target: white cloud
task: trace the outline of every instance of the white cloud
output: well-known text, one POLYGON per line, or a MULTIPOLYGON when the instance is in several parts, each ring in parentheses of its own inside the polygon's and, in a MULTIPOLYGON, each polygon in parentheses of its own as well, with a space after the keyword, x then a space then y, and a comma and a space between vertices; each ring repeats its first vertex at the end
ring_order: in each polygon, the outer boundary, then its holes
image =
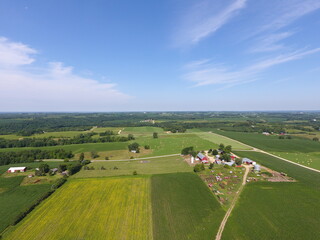
POLYGON ((231 70, 223 66, 211 63, 207 60, 203 61, 198 61, 198 64, 189 64, 185 66, 188 71, 183 77, 184 79, 195 83, 195 86, 215 85, 213 84, 222 85, 228 87, 254 81, 259 78, 259 74, 268 69, 276 65, 282 64, 288 62, 300 59, 308 55, 314 54, 320 52, 320 48, 309 50, 302 50, 276 56, 277 57, 268 58, 238 70, 231 70))
POLYGON ((100 82, 94 79, 80 76, 74 73, 72 67, 66 67, 60 62, 53 62, 48 64, 48 67, 31 71, 21 68, 20 65, 29 65, 35 60, 29 56, 37 52, 24 44, 12 42, 1 37, 0 46, 1 52, 10 58, 0 57, 0 111, 105 111, 116 110, 129 100, 131 97, 121 92, 116 89, 116 84, 100 82))
POLYGON ((220 9, 216 9, 217 2, 209 2, 205 0, 193 6, 190 10, 186 15, 183 20, 177 36, 177 45, 184 45, 195 44, 204 38, 214 33, 233 18, 237 14, 239 10, 245 7, 247 0, 235 0, 230 4, 226 6, 221 7, 220 9))
POLYGON ((2 37, 0 37, 0 66, 5 66, 7 67, 12 66, 16 66, 30 64, 35 61, 34 60, 30 55, 35 54, 36 50, 33 49, 24 44, 10 41, 6 38, 2 37))

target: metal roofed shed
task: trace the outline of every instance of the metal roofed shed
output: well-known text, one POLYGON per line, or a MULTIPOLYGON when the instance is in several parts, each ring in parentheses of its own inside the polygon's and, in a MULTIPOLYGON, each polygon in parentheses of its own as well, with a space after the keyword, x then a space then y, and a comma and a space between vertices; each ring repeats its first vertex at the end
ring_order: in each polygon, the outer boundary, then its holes
POLYGON ((27 168, 28 167, 11 167, 6 171, 9 173, 21 172, 25 172, 27 168))
POLYGON ((254 171, 259 172, 261 171, 261 166, 259 164, 255 164, 254 167, 254 171))

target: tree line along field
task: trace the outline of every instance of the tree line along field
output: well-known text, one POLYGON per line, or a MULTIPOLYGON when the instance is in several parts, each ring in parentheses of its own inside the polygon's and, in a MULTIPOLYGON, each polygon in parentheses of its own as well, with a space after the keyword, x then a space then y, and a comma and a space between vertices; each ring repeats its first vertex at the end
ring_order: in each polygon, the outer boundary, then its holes
MULTIPOLYGON (((22 212, 27 209, 36 201, 43 196, 49 192, 51 188, 51 184, 40 184, 28 186, 22 186, 20 185, 24 178, 24 176, 18 176, 14 175, 9 177, 3 177, 2 175, 8 168, 8 166, 0 166, 0 216, 0 233, 8 226, 13 223, 16 217, 22 212)), ((19 166, 38 167, 40 163, 27 163, 23 164, 14 164, 11 166, 19 166)), ((50 165, 51 167, 55 167, 59 164, 56 162, 51 162, 50 165)))
POLYGON ((320 193, 320 177, 319 173, 292 164, 262 153, 254 152, 238 152, 235 154, 253 159, 259 163, 280 172, 285 172, 291 177, 297 180, 297 182, 280 182, 276 183, 264 182, 259 182, 248 184, 245 188, 229 220, 223 233, 222 239, 282 239, 287 240, 295 239, 299 240, 308 239, 312 240, 317 239, 320 235, 320 231, 318 227, 320 223, 319 217, 320 209, 319 203, 320 193))
POLYGON ((118 177, 80 179, 73 179, 59 189, 50 198, 46 200, 15 227, 7 230, 3 239, 19 239, 23 240, 50 239, 140 239, 154 240, 169 239, 208 239, 214 236, 224 213, 220 205, 209 190, 197 175, 193 173, 176 173, 170 174, 118 177))
POLYGON ((31 148, 33 147, 7 148, 0 149, 0 152, 22 151, 26 150, 37 149, 46 150, 63 149, 67 151, 72 151, 78 158, 78 154, 83 153, 81 152, 87 153, 87 157, 91 157, 90 153, 94 151, 103 156, 113 156, 112 160, 113 159, 124 159, 121 157, 132 156, 128 154, 128 150, 127 146, 133 142, 138 142, 143 150, 145 145, 149 145, 151 149, 143 154, 136 154, 135 158, 136 157, 147 156, 156 156, 172 154, 178 154, 183 147, 195 146, 195 149, 202 150, 217 147, 218 145, 210 141, 201 138, 194 134, 163 134, 156 138, 152 138, 152 133, 148 133, 148 136, 141 136, 137 135, 136 139, 128 142, 119 142, 97 143, 74 144, 70 145, 65 145, 31 148), (111 151, 118 151, 116 152, 109 152, 111 151))

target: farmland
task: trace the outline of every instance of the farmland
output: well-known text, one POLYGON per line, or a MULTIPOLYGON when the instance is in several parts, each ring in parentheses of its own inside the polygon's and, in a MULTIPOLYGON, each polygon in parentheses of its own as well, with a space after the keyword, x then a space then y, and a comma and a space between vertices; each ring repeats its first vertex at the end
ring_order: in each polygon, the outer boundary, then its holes
POLYGON ((253 133, 228 132, 224 131, 220 131, 214 130, 218 133, 228 137, 233 138, 237 140, 247 144, 261 149, 267 151, 276 155, 301 164, 306 166, 315 168, 316 169, 320 169, 320 143, 307 139, 295 137, 292 139, 279 139, 278 136, 265 136, 261 134, 253 133))
POLYGON ((320 174, 283 161, 262 153, 252 152, 237 152, 243 156, 249 157, 263 164, 278 171, 282 171, 299 181, 298 182, 288 183, 277 183, 261 182, 249 184, 245 188, 235 209, 227 224, 226 228, 223 234, 223 239, 271 239, 275 236, 280 239, 317 239, 320 233, 319 228, 317 228, 318 217, 320 210, 318 202, 320 195, 319 189, 320 185, 320 174), (244 222, 249 228, 243 227, 237 223, 244 222))
POLYGON ((153 224, 154 240, 183 239, 188 239, 201 240, 212 239, 215 235, 224 214, 224 212, 209 190, 197 175, 190 173, 180 173, 178 174, 170 174, 156 175, 152 176, 152 190, 153 224))
POLYGON ((188 172, 193 171, 184 160, 179 156, 173 156, 171 157, 156 158, 141 160, 119 161, 102 161, 90 163, 88 166, 89 168, 93 167, 94 170, 82 170, 77 174, 71 178, 99 177, 108 176, 131 175, 133 174, 133 171, 137 171, 138 174, 152 174, 167 173, 184 172, 188 172), (101 170, 101 166, 105 168, 105 170, 101 170))
POLYGON ((108 239, 112 240, 117 239, 144 239, 148 240, 152 238, 152 226, 150 196, 150 183, 148 178, 141 177, 131 178, 110 178, 74 180, 67 184, 46 201, 14 229, 6 235, 6 239, 11 239, 32 240, 43 239, 43 235, 48 239, 108 239))
POLYGON ((38 199, 49 191, 52 185, 45 184, 30 186, 20 186, 20 182, 22 181, 24 177, 11 177, 9 178, 0 178, 0 207, 1 205, 0 212, 0 232, 2 232, 8 225, 12 224, 16 217, 22 212, 30 206, 38 199))
POLYGON ((222 143, 225 145, 230 145, 236 150, 250 150, 251 148, 245 145, 233 140, 217 134, 209 132, 197 132, 196 135, 199 136, 199 137, 212 142, 218 145, 221 143, 222 143))

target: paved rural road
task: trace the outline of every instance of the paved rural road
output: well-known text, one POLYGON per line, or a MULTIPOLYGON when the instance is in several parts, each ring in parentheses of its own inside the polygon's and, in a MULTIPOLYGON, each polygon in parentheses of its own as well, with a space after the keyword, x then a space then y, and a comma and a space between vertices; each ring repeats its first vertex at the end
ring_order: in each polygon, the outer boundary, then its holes
POLYGON ((246 144, 231 138, 218 134, 210 132, 211 133, 217 135, 218 135, 227 139, 232 140, 250 148, 253 148, 250 150, 233 150, 236 151, 251 151, 260 152, 271 156, 279 159, 290 163, 307 169, 313 171, 320 173, 320 170, 316 169, 306 166, 300 164, 289 160, 278 156, 262 150, 246 144))
POLYGON ((225 215, 221 223, 217 234, 215 240, 220 240, 222 236, 222 234, 228 219, 239 197, 246 183, 248 172, 249 174, 250 167, 246 165, 243 166, 246 168, 245 173, 243 177, 242 185, 240 187, 234 199, 233 200, 231 205, 225 215))

